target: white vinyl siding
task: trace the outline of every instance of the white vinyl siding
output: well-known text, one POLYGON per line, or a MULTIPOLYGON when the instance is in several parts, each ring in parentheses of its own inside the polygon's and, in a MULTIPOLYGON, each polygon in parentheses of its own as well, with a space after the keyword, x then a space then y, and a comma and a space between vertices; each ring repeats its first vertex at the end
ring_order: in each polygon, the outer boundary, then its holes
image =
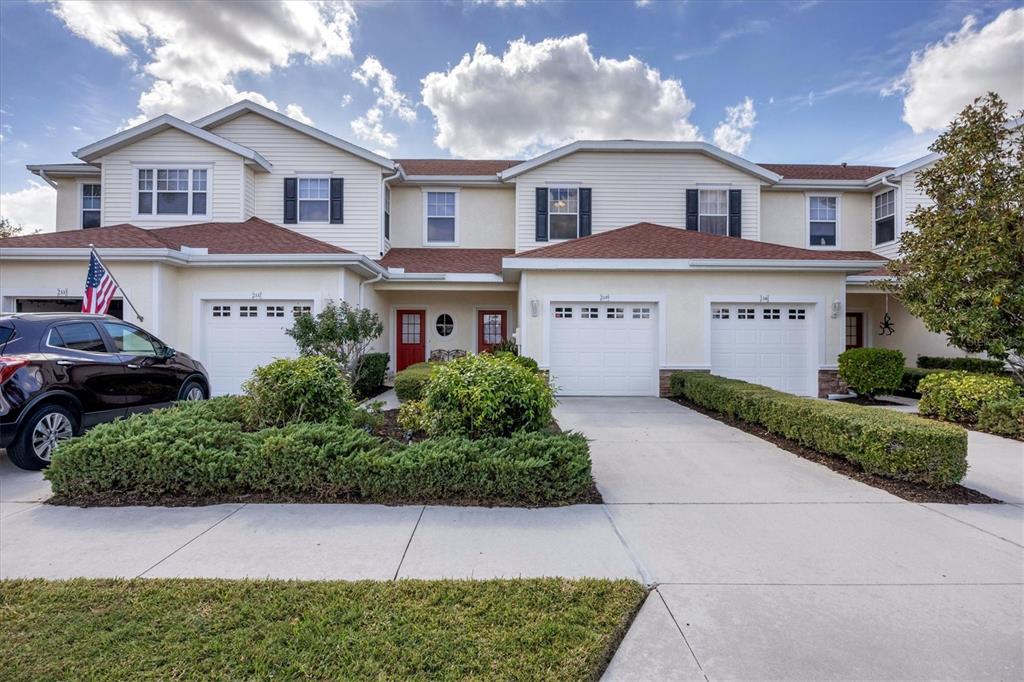
POLYGON ((254 169, 250 167, 245 168, 243 207, 242 221, 256 215, 255 208, 256 182, 254 169))
POLYGON ((255 173, 255 216, 320 240, 373 257, 378 257, 380 248, 382 171, 377 165, 256 114, 248 113, 217 126, 212 132, 257 151, 273 165, 273 173, 255 173), (283 225, 283 181, 285 177, 320 176, 344 179, 344 224, 317 223, 283 225))
POLYGON ((199 220, 238 222, 242 213, 242 198, 244 167, 242 158, 231 152, 176 130, 166 130, 108 154, 99 161, 102 171, 103 225, 130 223, 147 229, 191 222, 193 216, 133 216, 133 204, 137 191, 137 169, 187 165, 209 168, 208 182, 212 191, 206 199, 210 216, 199 220))
POLYGON ((535 240, 535 187, 587 187, 592 189, 592 234, 646 221, 681 228, 685 227, 685 192, 689 189, 711 186, 717 189, 738 189, 742 191, 742 237, 749 239, 759 239, 759 200, 761 181, 753 176, 701 154, 677 152, 655 153, 579 152, 542 166, 516 177, 517 205, 517 249, 521 251, 546 245, 535 240))

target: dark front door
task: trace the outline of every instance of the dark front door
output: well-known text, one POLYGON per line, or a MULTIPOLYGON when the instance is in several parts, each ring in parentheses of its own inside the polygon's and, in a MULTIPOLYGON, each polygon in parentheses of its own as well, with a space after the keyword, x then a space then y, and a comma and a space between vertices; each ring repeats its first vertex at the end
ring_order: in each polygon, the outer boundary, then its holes
POLYGON ((501 310, 480 310, 478 314, 478 352, 486 352, 491 351, 493 347, 507 338, 507 311, 501 310))
POLYGON ((846 349, 861 348, 864 344, 864 313, 860 312, 848 312, 845 319, 846 321, 846 349))
POLYGON ((411 365, 424 361, 426 357, 425 346, 426 331, 425 326, 425 312, 421 310, 397 310, 396 315, 396 371, 400 371, 411 365))

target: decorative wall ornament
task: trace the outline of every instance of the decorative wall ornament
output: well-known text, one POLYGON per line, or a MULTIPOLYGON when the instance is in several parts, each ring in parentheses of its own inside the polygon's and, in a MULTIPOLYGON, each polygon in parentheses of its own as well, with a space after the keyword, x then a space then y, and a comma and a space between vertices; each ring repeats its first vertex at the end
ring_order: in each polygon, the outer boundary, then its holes
POLYGON ((886 294, 885 301, 885 305, 886 309, 881 323, 880 324, 880 330, 879 335, 884 336, 893 335, 895 330, 888 308, 889 297, 886 294))

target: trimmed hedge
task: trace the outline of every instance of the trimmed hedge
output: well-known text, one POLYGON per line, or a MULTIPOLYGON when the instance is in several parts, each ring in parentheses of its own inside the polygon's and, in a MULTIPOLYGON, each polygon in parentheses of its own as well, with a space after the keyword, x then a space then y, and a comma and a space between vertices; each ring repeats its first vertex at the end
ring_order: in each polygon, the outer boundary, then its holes
POLYGON ((963 357, 918 356, 917 367, 923 369, 958 370, 977 373, 1000 374, 1005 372, 1004 362, 997 360, 963 357))
POLYGON ((996 401, 983 405, 979 411, 978 418, 978 428, 991 433, 1008 437, 1024 440, 1024 397, 1010 400, 996 401))
POLYGON ((518 433, 509 438, 490 438, 473 441, 455 437, 425 441, 412 445, 385 443, 357 428, 341 423, 300 423, 248 432, 234 418, 243 413, 245 398, 230 397, 199 403, 189 403, 101 425, 59 446, 46 473, 55 494, 72 500, 107 494, 139 500, 171 497, 226 498, 242 495, 260 495, 272 498, 396 502, 433 501, 522 505, 561 505, 583 500, 593 484, 588 444, 580 434, 518 433))
POLYGON ((922 379, 918 385, 921 396, 918 408, 920 413, 949 421, 972 424, 978 421, 980 411, 986 404, 1019 398, 1022 394, 1021 389, 1010 377, 987 374, 973 374, 962 371, 946 371, 932 374, 922 379))
POLYGON ((367 353, 362 357, 360 366, 352 383, 352 390, 357 398, 362 399, 377 394, 384 384, 390 358, 389 353, 381 352, 377 353, 367 353))
POLYGON ((397 397, 402 401, 413 400, 418 400, 422 398, 424 389, 430 377, 431 369, 439 363, 424 362, 411 365, 395 374, 395 389, 397 397))
POLYGON ((890 394, 898 388, 902 377, 905 359, 901 351, 879 348, 858 348, 848 350, 840 354, 838 360, 838 376, 859 395, 870 398, 880 394, 890 394))
POLYGON ((904 367, 899 387, 896 392, 897 395, 903 395, 909 397, 919 398, 920 394, 918 387, 919 382, 926 376, 943 371, 938 369, 927 369, 904 367))
POLYGON ((959 426, 939 423, 895 411, 832 402, 796 396, 749 383, 696 372, 676 372, 670 378, 670 395, 686 398, 703 407, 762 426, 771 432, 823 453, 841 456, 860 465, 867 472, 899 480, 917 482, 936 487, 951 486, 961 481, 967 470, 967 433, 959 426))
POLYGON ((249 423, 260 427, 283 426, 296 421, 312 422, 347 421, 355 405, 349 383, 337 362, 328 356, 315 355, 288 359, 279 359, 253 370, 251 377, 243 384, 249 408, 249 423))

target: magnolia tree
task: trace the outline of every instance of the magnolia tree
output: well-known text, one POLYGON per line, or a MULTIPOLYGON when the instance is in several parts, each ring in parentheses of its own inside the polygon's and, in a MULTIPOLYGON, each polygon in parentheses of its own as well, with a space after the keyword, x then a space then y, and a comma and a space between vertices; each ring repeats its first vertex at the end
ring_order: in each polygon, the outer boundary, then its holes
POLYGON ((343 301, 340 305, 330 303, 315 316, 306 314, 296 317, 292 327, 285 332, 294 339, 302 355, 323 355, 331 358, 343 365, 353 376, 357 376, 363 358, 372 342, 383 334, 383 324, 377 314, 365 308, 353 307, 343 301))
POLYGON ((918 188, 934 200, 934 205, 919 207, 907 218, 916 229, 902 234, 900 255, 888 265, 895 279, 889 286, 910 313, 922 319, 928 330, 948 334, 951 344, 968 352, 982 352, 1008 363, 1018 381, 1024 383, 1024 186, 1024 112, 1013 122, 1008 115, 1006 103, 993 92, 966 107, 929 149, 943 156, 918 176, 918 188))

